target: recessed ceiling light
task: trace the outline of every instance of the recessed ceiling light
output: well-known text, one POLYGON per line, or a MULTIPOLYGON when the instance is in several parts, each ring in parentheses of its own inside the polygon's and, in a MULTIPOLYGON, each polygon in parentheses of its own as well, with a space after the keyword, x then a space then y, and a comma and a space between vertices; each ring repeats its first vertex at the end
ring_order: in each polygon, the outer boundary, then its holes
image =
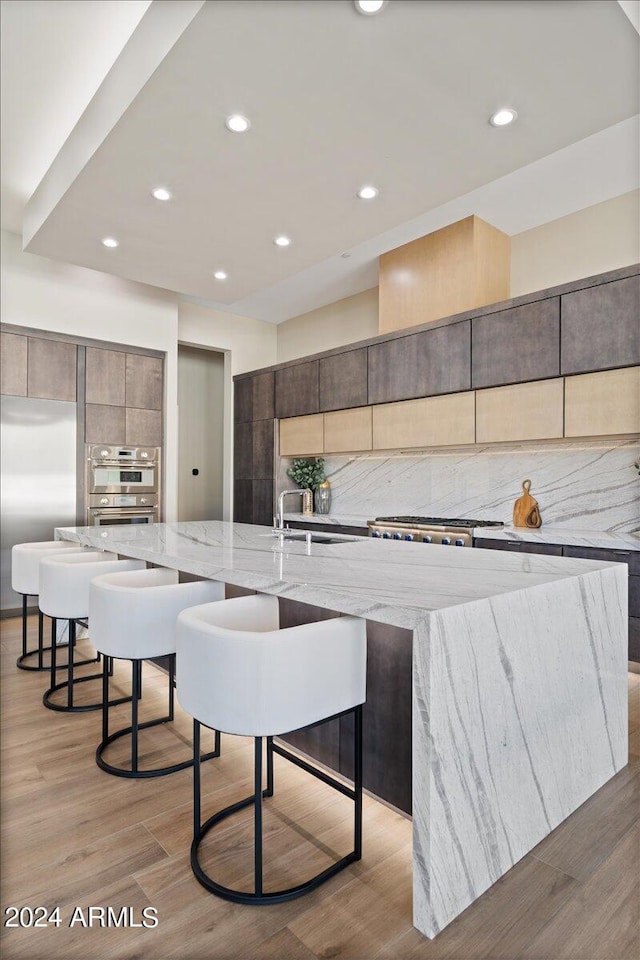
POLYGON ((172 195, 170 191, 166 188, 162 187, 157 187, 151 192, 154 198, 160 201, 168 201, 172 199, 172 195))
POLYGON ((214 277, 216 280, 223 281, 227 279, 228 275, 225 271, 221 270, 218 270, 214 272, 214 277))
POLYGON ((489 121, 491 125, 500 127, 511 124, 517 117, 517 112, 512 108, 508 107, 504 107, 492 114, 489 121))
POLYGON ((226 126, 230 131, 239 133, 248 131, 250 125, 250 121, 242 115, 238 114, 234 114, 227 117, 225 123, 226 126))
POLYGON ((104 246, 108 248, 115 248, 119 246, 119 242, 113 237, 104 237, 101 242, 104 246))
POLYGON ((291 239, 284 235, 278 235, 274 240, 275 244, 280 247, 288 247, 291 243, 291 239))
POLYGON ((365 15, 374 15, 380 12, 386 4, 388 0, 354 0, 355 7, 358 12, 365 15))
POLYGON ((358 192, 358 197, 362 199, 367 200, 373 199, 378 196, 379 192, 377 188, 371 185, 364 185, 358 192))

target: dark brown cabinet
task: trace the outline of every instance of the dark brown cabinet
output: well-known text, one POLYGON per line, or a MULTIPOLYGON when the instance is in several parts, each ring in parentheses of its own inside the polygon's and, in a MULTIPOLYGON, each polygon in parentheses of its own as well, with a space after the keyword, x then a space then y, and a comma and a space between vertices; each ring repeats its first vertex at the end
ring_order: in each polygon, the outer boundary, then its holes
POLYGON ((4 395, 27 396, 27 369, 28 337, 4 332, 0 334, 0 393, 4 395))
POLYGON ((237 423, 235 428, 234 451, 234 478, 241 480, 249 480, 253 478, 253 424, 250 422, 237 423))
POLYGON ((468 390, 470 386, 471 370, 471 325, 468 320, 435 329, 375 344, 368 348, 368 403, 374 404, 468 390))
POLYGON ((274 420, 255 420, 252 425, 252 475, 254 479, 265 480, 272 480, 274 475, 274 420))
POLYGON ((336 410, 368 405, 368 391, 367 348, 360 348, 320 359, 319 364, 319 411, 336 410))
POLYGON ((70 401, 75 401, 77 394, 77 348, 75 343, 28 337, 28 382, 27 393, 29 397, 70 401))
POLYGON ((245 479, 240 479, 236 478, 234 481, 234 521, 240 523, 253 523, 253 481, 245 479))
POLYGON ((474 319, 472 323, 472 389, 557 377, 560 371, 559 349, 560 341, 560 301, 558 296, 474 319))
POLYGON ((125 385, 126 353, 119 351, 86 347, 86 403, 121 406, 125 406, 125 385))
POLYGON ((254 479, 252 482, 252 523, 272 527, 274 523, 274 510, 273 481, 265 479, 254 479))
POLYGON ((563 295, 561 299, 562 323, 561 350, 561 374, 568 374, 600 370, 640 364, 640 276, 632 276, 563 295))
POLYGON ((252 414, 251 419, 256 421, 273 419, 275 415, 275 375, 272 371, 267 373, 258 375, 251 378, 252 388, 252 414))
MULTIPOLYGON (((404 629, 367 621, 367 698, 363 712, 363 779, 365 788, 407 813, 411 813, 412 757, 412 632, 404 629)), ((350 715, 316 727, 287 735, 284 739, 321 762, 353 779, 353 720, 350 715)), ((291 626, 339 616, 334 612, 280 598, 281 626, 291 626)))
POLYGON ((318 384, 319 370, 318 360, 297 364, 277 370, 275 378, 275 405, 277 418, 284 418, 316 413, 319 411, 319 388, 318 384))
POLYGON ((253 418, 253 378, 247 376, 246 378, 234 380, 234 419, 236 423, 251 421, 253 418))

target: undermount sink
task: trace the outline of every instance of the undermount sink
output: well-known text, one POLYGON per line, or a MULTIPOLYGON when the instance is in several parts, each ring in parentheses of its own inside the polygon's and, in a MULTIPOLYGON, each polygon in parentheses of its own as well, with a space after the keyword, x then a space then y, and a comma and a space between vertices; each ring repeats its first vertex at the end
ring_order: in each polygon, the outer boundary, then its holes
POLYGON ((339 538, 311 532, 309 535, 303 531, 286 531, 283 533, 274 533, 274 536, 282 537, 284 541, 290 541, 307 542, 309 539, 311 543, 328 544, 336 544, 349 542, 353 542, 353 538, 339 538))

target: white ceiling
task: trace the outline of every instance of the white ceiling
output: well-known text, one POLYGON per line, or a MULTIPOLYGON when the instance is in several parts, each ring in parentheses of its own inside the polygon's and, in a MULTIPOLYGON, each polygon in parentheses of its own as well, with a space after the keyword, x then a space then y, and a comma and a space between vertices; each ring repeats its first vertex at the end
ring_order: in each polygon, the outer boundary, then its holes
POLYGON ((19 230, 20 209, 55 156, 55 161, 28 203, 24 237, 30 251, 167 288, 230 311, 276 322, 376 284, 378 254, 474 211, 512 234, 638 186, 638 37, 619 4, 611 0, 537 2, 392 0, 379 17, 359 17, 350 0, 163 0, 155 3, 3 0, 3 225, 19 230), (495 107, 509 103, 520 112, 514 128, 495 130, 486 121, 495 107), (235 136, 224 129, 224 117, 235 110, 252 118, 250 133, 235 136), (354 195, 364 181, 380 187, 380 198, 367 204, 354 195), (149 190, 161 183, 175 192, 170 205, 152 200, 149 190), (279 232, 290 233, 295 243, 284 251, 271 242, 279 232), (119 237, 119 249, 108 252, 99 242, 107 233, 119 237), (220 266, 230 273, 224 284, 214 281, 212 271, 220 266))

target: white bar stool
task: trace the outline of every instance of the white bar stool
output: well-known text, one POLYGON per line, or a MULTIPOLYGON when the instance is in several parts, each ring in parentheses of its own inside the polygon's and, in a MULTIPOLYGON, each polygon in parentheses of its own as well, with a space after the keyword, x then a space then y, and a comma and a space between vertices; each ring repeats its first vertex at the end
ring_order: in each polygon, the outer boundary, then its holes
MULTIPOLYGON (((101 769, 116 776, 138 779, 162 776, 193 766, 193 758, 167 766, 141 770, 138 761, 138 731, 174 720, 175 625, 178 614, 187 607, 224 599, 224 584, 209 580, 179 583, 178 571, 161 568, 104 574, 92 580, 89 591, 89 613, 92 643, 103 656, 102 740, 96 751, 96 762, 101 769), (169 707, 167 716, 139 723, 138 706, 142 693, 142 660, 169 656, 169 707), (130 659, 132 668, 131 725, 109 735, 109 673, 106 662, 113 659, 130 659), (105 749, 116 740, 131 734, 131 768, 127 769, 107 762, 104 758, 105 749)), ((220 737, 216 732, 214 751, 201 756, 201 761, 220 755, 220 737)))
POLYGON ((191 867, 199 883, 212 893, 230 901, 252 904, 276 903, 292 899, 311 891, 361 857, 362 829, 362 705, 366 698, 366 621, 348 616, 279 630, 278 598, 257 594, 185 610, 177 618, 177 692, 181 706, 194 717, 194 758, 199 754, 200 723, 222 732, 255 737, 254 794, 227 807, 201 823, 200 765, 194 762, 194 834, 191 850, 191 867), (297 886, 272 892, 263 891, 262 801, 273 794, 273 757, 275 752, 354 800, 354 849, 322 872, 297 886), (217 823, 252 804, 254 808, 254 892, 245 892, 221 885, 205 872, 197 859, 200 842, 217 823), (353 789, 307 763, 274 741, 273 737, 353 712, 355 716, 355 776, 353 789), (267 737, 267 789, 262 790, 262 738, 267 737))
MULTIPOLYGON (((40 607, 43 613, 52 618, 52 635, 55 635, 57 619, 69 620, 69 645, 66 682, 57 683, 56 645, 52 642, 51 661, 51 684, 43 695, 43 704, 51 710, 69 712, 84 712, 101 709, 101 701, 79 705, 74 705, 74 684, 102 678, 100 673, 74 678, 74 667, 81 664, 74 663, 73 653, 76 639, 76 621, 87 619, 89 610, 89 585, 91 580, 100 574, 114 571, 143 569, 146 562, 139 560, 118 560, 117 554, 91 550, 80 553, 69 552, 41 558, 39 571, 40 607), (67 689, 66 705, 51 700, 53 694, 62 689, 67 689)), ((114 702, 125 702, 130 698, 126 697, 114 702)))
POLYGON ((82 552, 83 548, 79 543, 67 541, 46 541, 17 544, 11 550, 11 584, 14 591, 22 595, 22 652, 16 662, 17 667, 26 671, 41 671, 51 669, 44 665, 44 652, 50 651, 51 647, 43 645, 44 619, 42 611, 38 609, 38 646, 34 649, 28 650, 27 612, 27 602, 29 597, 39 597, 39 562, 42 557, 63 553, 70 549, 74 552, 82 552), (37 655, 38 661, 36 665, 28 661, 37 655))

